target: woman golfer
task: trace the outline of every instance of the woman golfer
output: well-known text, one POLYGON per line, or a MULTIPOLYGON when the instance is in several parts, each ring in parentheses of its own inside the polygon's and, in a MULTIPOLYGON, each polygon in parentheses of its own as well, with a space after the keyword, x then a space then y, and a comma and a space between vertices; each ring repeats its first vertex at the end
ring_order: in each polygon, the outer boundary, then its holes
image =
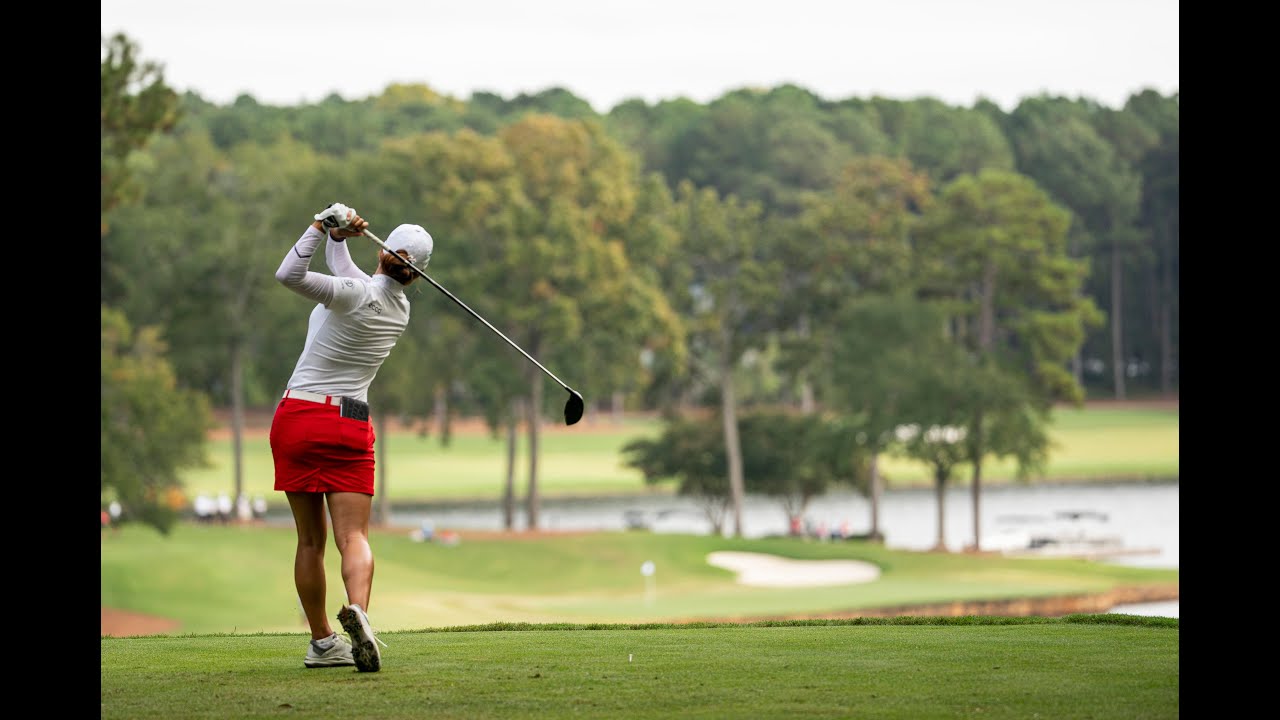
MULTIPOLYGON (((381 666, 379 643, 367 617, 375 562, 367 536, 374 488, 374 434, 366 398, 372 381, 407 326, 411 306, 403 290, 419 276, 403 262, 381 248, 373 277, 364 273, 352 260, 345 239, 362 235, 369 224, 352 209, 336 202, 319 214, 285 256, 274 276, 285 287, 319 304, 310 313, 305 344, 273 417, 269 436, 275 471, 274 489, 286 493, 298 533, 293 578, 312 636, 304 661, 305 668, 355 665, 361 672, 377 672, 381 666), (326 580, 324 558, 327 541, 327 521, 331 521, 348 603, 336 614, 350 641, 332 630, 326 615, 326 580), (312 258, 323 241, 330 275, 309 270, 312 258)), ((424 269, 434 248, 431 235, 419 225, 402 224, 389 235, 386 244, 402 258, 424 269)))

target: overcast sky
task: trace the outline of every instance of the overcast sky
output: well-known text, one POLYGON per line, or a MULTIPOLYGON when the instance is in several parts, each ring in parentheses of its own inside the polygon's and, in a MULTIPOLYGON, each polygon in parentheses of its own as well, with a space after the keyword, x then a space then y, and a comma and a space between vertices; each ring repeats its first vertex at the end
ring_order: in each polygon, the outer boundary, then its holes
POLYGON ((1132 93, 1149 88, 1168 95, 1179 90, 1179 4, 1177 0, 652 0, 641 2, 614 0, 225 0, 201 4, 170 0, 102 0, 102 34, 124 33, 137 44, 141 59, 161 63, 167 84, 180 92, 192 90, 213 103, 226 104, 244 92, 267 104, 290 105, 315 102, 334 92, 350 100, 377 95, 392 83, 419 83, 463 100, 482 90, 508 98, 562 86, 604 113, 623 100, 637 98, 652 103, 684 97, 704 104, 733 89, 794 83, 830 100, 877 95, 901 100, 927 96, 966 107, 982 96, 1009 111, 1022 98, 1043 93, 1091 99, 1118 109, 1132 93))

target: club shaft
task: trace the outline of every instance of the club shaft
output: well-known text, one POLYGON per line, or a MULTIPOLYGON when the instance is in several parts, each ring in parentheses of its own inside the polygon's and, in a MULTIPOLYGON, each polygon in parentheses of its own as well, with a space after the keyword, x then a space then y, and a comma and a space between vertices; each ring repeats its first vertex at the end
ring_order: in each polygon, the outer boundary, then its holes
POLYGON ((365 229, 362 233, 373 241, 384 250, 411 268, 414 272, 436 288, 451 300, 491 330, 519 352, 526 358, 567 391, 573 392, 571 388, 514 342, 445 288, 431 278, 422 270, 407 261, 369 230, 365 229))

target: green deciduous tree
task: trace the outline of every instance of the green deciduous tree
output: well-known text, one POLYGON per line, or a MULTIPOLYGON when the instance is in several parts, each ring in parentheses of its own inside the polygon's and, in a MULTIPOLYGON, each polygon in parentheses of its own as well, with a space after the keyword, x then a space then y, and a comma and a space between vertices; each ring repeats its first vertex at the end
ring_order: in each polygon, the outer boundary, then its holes
POLYGON ((134 330, 121 312, 101 306, 101 491, 104 501, 110 496, 122 503, 123 519, 141 521, 167 535, 176 519, 179 506, 172 497, 175 490, 181 498, 178 470, 205 465, 205 438, 212 425, 207 399, 202 394, 180 387, 165 357, 165 346, 158 328, 150 326, 134 330))
POLYGON ((823 371, 839 361, 832 355, 832 334, 813 330, 829 327, 845 303, 868 294, 901 288, 910 282, 913 268, 912 231, 922 212, 932 203, 932 184, 928 176, 914 169, 906 159, 867 155, 850 161, 843 169, 839 182, 828 192, 809 196, 800 214, 779 239, 785 271, 781 313, 791 327, 785 342, 785 369, 802 383, 802 409, 810 413, 815 403, 808 391, 811 382, 821 382, 823 371))
POLYGON ((1083 392, 1066 365, 1083 341, 1086 330, 1102 320, 1094 304, 1080 293, 1088 271, 1087 263, 1070 256, 1066 243, 1070 214, 1027 177, 1009 171, 986 170, 974 175, 962 175, 945 188, 916 236, 922 292, 946 302, 950 315, 949 336, 963 354, 952 361, 957 374, 964 372, 968 389, 957 394, 951 409, 959 415, 937 422, 965 428, 965 459, 973 465, 974 549, 980 548, 979 513, 983 460, 988 454, 1011 455, 1026 463, 1041 457, 1046 437, 1042 428, 1054 403, 1083 401, 1083 392))
POLYGON ((759 203, 743 203, 733 196, 723 198, 712 188, 699 189, 686 180, 677 188, 677 228, 682 236, 681 259, 686 269, 686 284, 674 301, 687 322, 690 354, 696 371, 718 391, 733 507, 733 535, 742 536, 742 505, 745 492, 740 439, 738 431, 738 399, 734 379, 735 370, 746 351, 761 347, 776 328, 777 302, 780 292, 780 263, 771 257, 759 203))
POLYGON ((732 502, 727 470, 726 448, 722 428, 701 418, 676 418, 669 419, 659 437, 632 440, 621 449, 625 466, 641 470, 646 483, 651 485, 677 480, 677 494, 691 498, 701 507, 715 536, 724 535, 725 524, 732 502))
POLYGON ((698 117, 673 143, 669 159, 672 164, 665 174, 675 182, 687 179, 699 187, 714 187, 721 196, 736 196, 740 201, 760 203, 763 216, 793 216, 806 193, 830 187, 855 150, 841 141, 825 123, 819 99, 810 92, 792 85, 785 85, 766 92, 749 89, 731 91, 708 105, 706 113, 698 117))
POLYGON ((623 362, 612 374, 615 389, 614 412, 620 414, 625 396, 638 393, 643 407, 673 407, 688 376, 685 323, 669 299, 677 297, 687 279, 679 249, 681 238, 675 226, 677 207, 671 192, 659 172, 642 175, 637 185, 635 211, 630 222, 618 229, 631 271, 626 279, 636 290, 626 294, 626 305, 618 308, 631 316, 629 320, 623 315, 625 334, 618 336, 588 333, 591 343, 605 346, 590 351, 592 355, 607 358, 616 353, 641 353, 641 363, 623 362))
POLYGON ((528 115, 552 115, 563 119, 584 120, 599 120, 599 113, 586 101, 563 87, 551 87, 532 93, 520 93, 506 103, 506 113, 511 120, 516 122, 528 115))
POLYGON ((914 267, 912 236, 921 214, 932 203, 932 183, 927 175, 913 168, 907 159, 865 155, 846 164, 838 184, 829 192, 812 195, 786 235, 786 288, 782 308, 793 329, 787 335, 784 369, 801 381, 801 409, 807 412, 817 406, 808 388, 815 385, 825 408, 867 421, 866 442, 870 457, 872 538, 880 538, 878 514, 882 485, 878 457, 887 447, 896 398, 885 394, 889 379, 878 372, 893 373, 897 368, 877 365, 878 358, 894 355, 894 346, 903 342, 897 327, 876 322, 871 317, 849 317, 849 305, 911 287, 914 267))
POLYGON ((945 326, 946 315, 940 305, 918 300, 908 286, 891 293, 859 294, 843 304, 829 327, 831 358, 829 369, 829 387, 824 393, 827 408, 860 420, 851 430, 861 437, 859 444, 868 455, 868 478, 870 509, 870 539, 877 541, 884 540, 878 513, 885 480, 878 464, 882 455, 891 454, 896 440, 895 429, 907 419, 920 377, 928 371, 942 342, 941 329, 945 326))
POLYGON ((975 173, 985 168, 1014 169, 1014 154, 1001 128, 988 114, 978 110, 951 106, 932 98, 923 98, 905 101, 874 98, 870 103, 884 120, 884 131, 891 138, 895 153, 908 158, 913 166, 930 175, 934 182, 940 185, 963 173, 975 173))
POLYGON ((686 98, 660 101, 651 106, 639 99, 625 100, 610 110, 604 121, 610 132, 639 156, 644 172, 659 172, 671 188, 684 178, 681 174, 683 166, 676 143, 707 113, 707 107, 686 98))
MULTIPOLYGON (((778 499, 791 527, 801 520, 810 501, 828 491, 833 485, 842 484, 866 492, 866 457, 854 440, 855 435, 843 420, 773 410, 758 410, 744 413, 739 422, 742 441, 742 460, 747 490, 778 499)), ((658 437, 632 440, 622 450, 626 466, 641 470, 648 485, 677 480, 677 494, 694 499, 701 506, 716 536, 724 534, 727 515, 732 510, 732 494, 728 480, 728 458, 723 426, 698 417, 672 417, 658 437)))
POLYGON ((149 323, 134 331, 125 310, 113 305, 122 297, 129 278, 110 274, 121 266, 117 259, 130 253, 127 244, 108 240, 111 213, 136 201, 143 190, 135 181, 138 156, 158 134, 169 131, 179 119, 177 95, 165 84, 161 65, 139 59, 137 46, 123 33, 104 39, 101 66, 101 325, 102 329, 101 378, 101 493, 105 501, 108 495, 121 502, 125 519, 141 521, 167 534, 177 516, 181 492, 177 472, 181 468, 203 463, 205 435, 212 421, 205 396, 181 387, 166 357, 167 348, 160 328, 149 323))
MULTIPOLYGON (((641 362, 638 346, 631 342, 649 323, 635 327, 636 318, 648 316, 647 306, 635 302, 638 293, 661 306, 661 297, 634 282, 621 234, 636 212, 636 158, 603 131, 598 122, 566 120, 548 115, 530 115, 502 129, 499 138, 514 161, 522 200, 514 209, 515 224, 505 238, 499 257, 492 260, 488 297, 501 300, 497 314, 514 329, 511 339, 545 366, 586 377, 603 377, 608 391, 618 387, 624 374, 633 374, 641 362), (623 341, 611 347, 593 346, 600 354, 586 355, 580 352, 587 327, 595 337, 616 334, 623 341)), ((538 479, 539 426, 548 410, 544 392, 548 379, 536 366, 526 362, 526 382, 529 389, 527 528, 539 528, 540 498, 538 479)), ((566 397, 558 394, 551 404, 558 416, 566 397)))
POLYGON ((114 208, 137 197, 138 189, 131 181, 129 162, 132 153, 144 147, 157 133, 169 131, 179 119, 177 94, 164 83, 163 65, 138 58, 138 46, 125 35, 119 33, 102 40, 103 57, 101 63, 101 234, 105 235, 108 229, 107 215, 114 208))
POLYGON ((796 527, 802 520, 809 504, 813 499, 826 493, 833 485, 840 484, 865 490, 866 458, 852 428, 815 414, 804 415, 774 410, 761 410, 744 414, 740 420, 745 484, 748 491, 775 498, 780 502, 790 527, 796 527))
POLYGON ((1141 196, 1141 178, 1095 125, 1096 105, 1087 102, 1045 97, 1024 99, 1007 117, 1006 131, 1015 150, 1018 171, 1034 180, 1054 201, 1071 212, 1083 231, 1081 246, 1071 248, 1072 257, 1093 257, 1090 280, 1105 283, 1103 290, 1094 281, 1080 289, 1084 292, 1107 298, 1105 308, 1109 339, 1113 396, 1124 398, 1126 357, 1123 345, 1123 259, 1142 238, 1134 227, 1141 196))

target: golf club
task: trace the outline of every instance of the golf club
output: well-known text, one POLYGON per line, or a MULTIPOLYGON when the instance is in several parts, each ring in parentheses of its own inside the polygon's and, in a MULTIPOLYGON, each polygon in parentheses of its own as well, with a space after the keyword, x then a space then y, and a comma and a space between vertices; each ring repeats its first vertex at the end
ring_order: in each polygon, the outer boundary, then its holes
POLYGON ((572 425, 579 421, 584 411, 584 400, 581 394, 570 387, 491 324, 419 268, 408 262, 368 229, 362 232, 383 249, 408 266, 421 277, 439 290, 451 300, 499 336, 568 392, 570 396, 564 408, 564 417, 566 425, 572 425))

